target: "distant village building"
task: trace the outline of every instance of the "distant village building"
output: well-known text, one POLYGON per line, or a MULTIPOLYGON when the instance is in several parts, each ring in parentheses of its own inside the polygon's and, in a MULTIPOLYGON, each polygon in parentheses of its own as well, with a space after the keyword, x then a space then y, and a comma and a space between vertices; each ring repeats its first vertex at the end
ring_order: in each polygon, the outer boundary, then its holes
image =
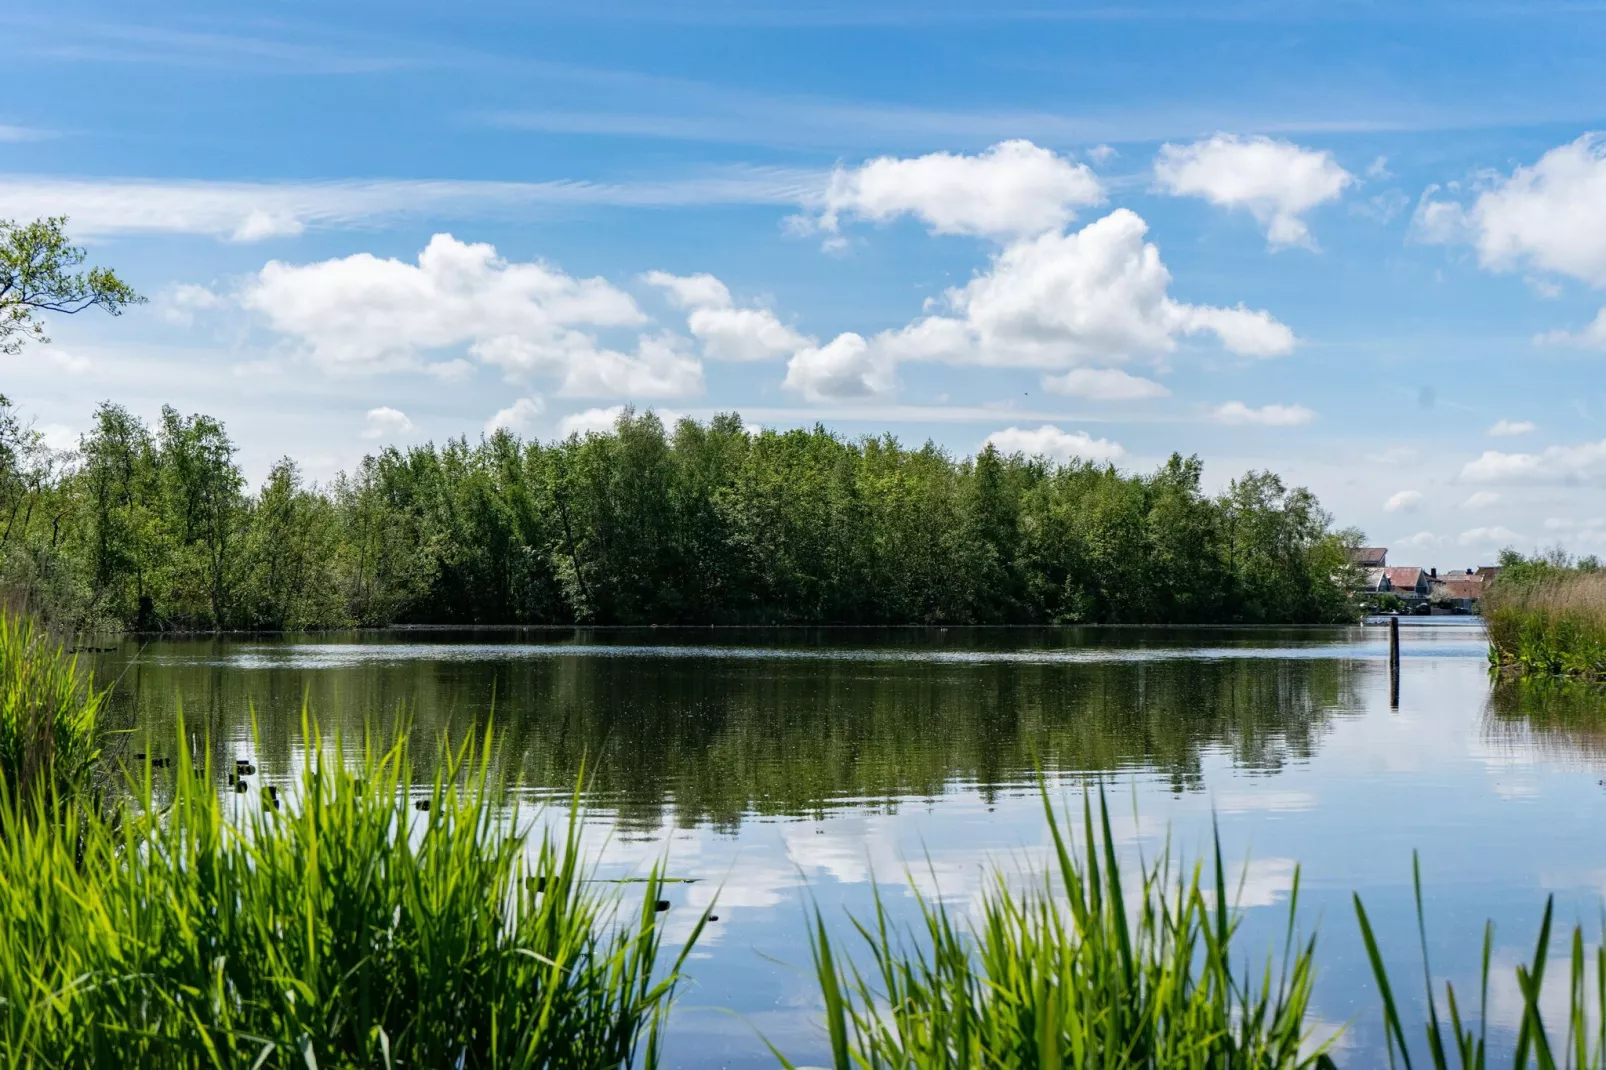
POLYGON ((1387 590, 1403 598, 1427 598, 1430 592, 1429 573, 1415 565, 1384 568, 1387 579, 1387 590))
POLYGON ((1387 566, 1387 547, 1356 547, 1349 551, 1350 564, 1360 573, 1360 594, 1374 596, 1389 595, 1418 613, 1426 613, 1430 609, 1453 613, 1477 613, 1483 593, 1499 570, 1497 566, 1486 566, 1448 571, 1441 575, 1436 568, 1427 570, 1414 566, 1387 566))
POLYGON ((1351 566, 1363 569, 1380 569, 1386 567, 1387 547, 1355 547, 1348 550, 1351 566))

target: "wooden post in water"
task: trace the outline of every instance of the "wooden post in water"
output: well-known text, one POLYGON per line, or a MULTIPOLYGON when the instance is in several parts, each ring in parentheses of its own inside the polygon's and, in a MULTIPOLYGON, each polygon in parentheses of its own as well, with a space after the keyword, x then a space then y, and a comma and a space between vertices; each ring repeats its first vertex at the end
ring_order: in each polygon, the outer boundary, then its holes
POLYGON ((1400 675, 1400 646, 1399 619, 1397 615, 1390 617, 1389 632, 1389 652, 1390 700, 1391 708, 1398 709, 1399 705, 1400 675))

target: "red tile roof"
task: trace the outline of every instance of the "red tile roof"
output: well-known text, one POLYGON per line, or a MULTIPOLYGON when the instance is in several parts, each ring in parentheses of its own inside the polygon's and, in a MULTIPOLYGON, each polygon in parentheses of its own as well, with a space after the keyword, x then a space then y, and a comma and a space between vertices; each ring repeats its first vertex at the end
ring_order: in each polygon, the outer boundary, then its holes
POLYGON ((1413 566, 1402 566, 1400 567, 1390 567, 1386 569, 1391 588, 1398 590, 1408 590, 1416 588, 1425 578, 1425 574, 1421 568, 1413 566))

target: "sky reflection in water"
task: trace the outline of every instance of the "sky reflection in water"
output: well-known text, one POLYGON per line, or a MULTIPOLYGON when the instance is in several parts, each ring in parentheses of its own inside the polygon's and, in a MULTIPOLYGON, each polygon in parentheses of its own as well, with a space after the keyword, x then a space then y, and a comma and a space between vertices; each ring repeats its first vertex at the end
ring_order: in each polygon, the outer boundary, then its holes
POLYGON ((410 713, 426 756, 435 738, 494 717, 501 740, 497 759, 554 818, 587 762, 587 828, 606 875, 635 873, 667 853, 672 873, 700 881, 670 889, 672 935, 718 892, 720 917, 697 952, 670 1052, 676 1065, 771 1066, 756 1029, 801 1062, 823 1061, 803 915, 811 898, 832 918, 868 910, 872 872, 910 917, 909 883, 967 909, 980 895, 990 865, 1024 880, 1048 850, 1034 770, 1041 766, 1057 801, 1079 807, 1081 784, 1106 784, 1123 844, 1152 858, 1169 841, 1189 859, 1206 849, 1214 815, 1247 912, 1243 949, 1260 955, 1280 931, 1296 864, 1302 867, 1302 922, 1320 929, 1317 1011, 1326 1023, 1350 1023, 1341 1063, 1368 1066, 1380 1055, 1376 1000, 1356 932, 1349 893, 1362 893, 1404 988, 1419 974, 1410 899, 1411 850, 1421 850, 1435 972, 1474 986, 1483 920, 1494 917, 1502 972, 1491 992, 1492 1017, 1514 1026, 1521 1004, 1508 968, 1530 948, 1546 894, 1558 895, 1558 918, 1598 939, 1606 866, 1602 769, 1606 764, 1606 706, 1599 695, 1492 691, 1476 621, 1407 622, 1399 710, 1389 708, 1384 628, 1244 630, 686 630, 376 635, 332 639, 165 642, 109 658, 99 671, 120 676, 118 709, 160 740, 181 696, 188 724, 209 726, 221 757, 242 752, 257 714, 256 762, 270 780, 295 770, 303 696, 330 735, 410 713))

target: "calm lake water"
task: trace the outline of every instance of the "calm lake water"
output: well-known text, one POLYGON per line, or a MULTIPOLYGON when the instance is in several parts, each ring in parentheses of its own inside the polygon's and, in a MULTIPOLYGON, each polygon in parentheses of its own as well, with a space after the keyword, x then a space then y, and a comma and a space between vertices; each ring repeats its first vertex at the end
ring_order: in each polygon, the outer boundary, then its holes
POLYGON ((1359 891, 1387 947, 1397 988, 1420 994, 1410 879, 1412 849, 1421 851, 1434 970, 1473 994, 1484 920, 1495 919, 1498 975, 1491 991, 1491 1019, 1509 1030, 1521 1011, 1511 965, 1530 952, 1546 895, 1557 896, 1559 922, 1583 921, 1592 947, 1599 940, 1606 875, 1606 704, 1597 693, 1552 695, 1491 685, 1478 621, 1449 618, 1405 623, 1399 708, 1390 708, 1385 628, 1261 629, 548 630, 130 643, 98 662, 100 680, 117 679, 116 707, 141 732, 166 742, 179 702, 191 727, 208 727, 220 758, 252 754, 266 782, 292 777, 302 745, 300 709, 305 698, 328 736, 411 715, 424 753, 440 733, 495 719, 501 764, 558 817, 585 761, 587 841, 608 876, 634 873, 667 856, 670 873, 699 881, 670 888, 672 939, 717 893, 719 918, 699 944, 672 1031, 672 1066, 773 1066, 759 1033, 801 1063, 825 1061, 804 922, 811 901, 847 936, 846 914, 868 912, 872 873, 897 912, 912 918, 911 884, 969 910, 994 867, 1019 876, 1044 863, 1048 843, 1035 776, 1040 766, 1056 799, 1079 807, 1084 784, 1107 784, 1123 844, 1152 858, 1166 843, 1191 860, 1206 850, 1215 816, 1246 915, 1242 951, 1260 957, 1282 931, 1296 864, 1300 865, 1302 927, 1320 932, 1317 1010, 1324 1023, 1347 1026, 1339 1062, 1364 1067, 1380 1062, 1380 1019, 1349 896, 1359 891))

